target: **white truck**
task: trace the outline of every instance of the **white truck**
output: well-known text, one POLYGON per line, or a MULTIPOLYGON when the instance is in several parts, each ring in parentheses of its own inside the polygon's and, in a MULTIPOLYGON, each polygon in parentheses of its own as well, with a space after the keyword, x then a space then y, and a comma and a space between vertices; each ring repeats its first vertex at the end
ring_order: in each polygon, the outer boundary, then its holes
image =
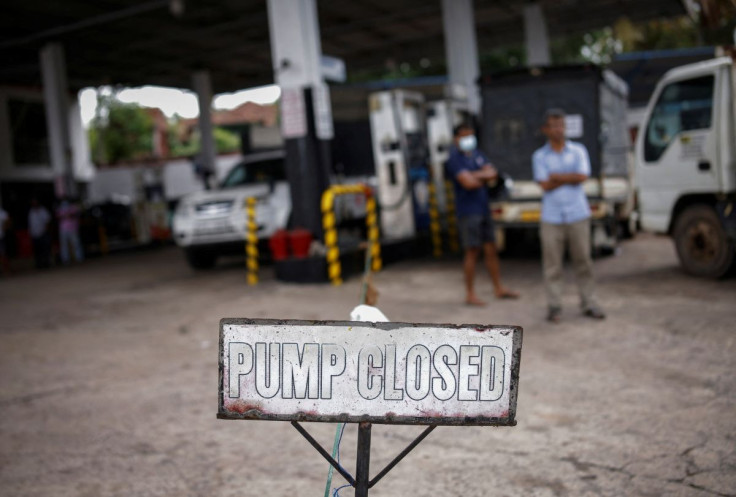
POLYGON ((725 275, 733 264, 736 235, 736 213, 734 209, 736 198, 736 75, 732 57, 721 57, 672 69, 661 78, 651 98, 637 138, 635 152, 641 229, 672 236, 682 266, 686 272, 699 276, 717 278, 725 275))

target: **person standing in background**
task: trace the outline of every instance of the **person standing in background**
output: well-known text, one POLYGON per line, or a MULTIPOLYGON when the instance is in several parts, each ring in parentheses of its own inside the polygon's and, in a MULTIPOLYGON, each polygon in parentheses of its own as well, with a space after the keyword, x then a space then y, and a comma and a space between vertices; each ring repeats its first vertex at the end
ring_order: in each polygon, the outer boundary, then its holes
POLYGON ((73 249, 76 262, 82 262, 84 258, 83 252, 79 236, 79 208, 67 198, 63 198, 56 211, 59 228, 60 258, 63 264, 66 265, 70 263, 69 245, 73 249))
POLYGON ((47 209, 40 204, 37 198, 31 198, 31 207, 28 216, 28 224, 29 234, 32 240, 35 263, 37 268, 47 268, 50 264, 50 255, 51 243, 49 226, 51 217, 47 209))
POLYGON ((544 191, 542 205, 540 234, 543 256, 543 272, 548 308, 547 320, 554 323, 560 322, 562 310, 563 257, 567 245, 574 267, 583 315, 595 319, 602 319, 606 316, 599 306, 595 293, 592 266, 590 234, 590 223, 591 211, 582 185, 589 176, 591 171, 589 155, 584 145, 567 140, 565 134, 565 113, 560 109, 550 109, 544 114, 542 130, 548 140, 544 146, 535 151, 532 157, 534 178, 544 191))
POLYGON ((494 225, 490 212, 487 189, 488 183, 498 179, 498 173, 484 154, 477 149, 477 141, 473 128, 465 123, 456 127, 454 131, 454 142, 446 167, 447 174, 454 184, 459 233, 464 252, 463 269, 466 293, 465 302, 469 305, 486 305, 476 294, 474 287, 475 266, 482 252, 485 266, 491 278, 496 298, 503 299, 517 299, 519 294, 504 287, 501 281, 499 262, 495 241, 494 225))

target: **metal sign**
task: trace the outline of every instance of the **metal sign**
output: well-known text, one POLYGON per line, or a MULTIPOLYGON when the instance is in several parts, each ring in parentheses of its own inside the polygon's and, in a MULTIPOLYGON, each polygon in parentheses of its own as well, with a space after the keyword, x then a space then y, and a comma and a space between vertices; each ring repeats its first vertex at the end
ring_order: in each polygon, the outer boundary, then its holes
POLYGON ((294 87, 292 88, 282 88, 281 103, 281 125, 282 135, 285 139, 296 138, 300 138, 307 135, 307 126, 306 109, 302 87, 294 87))
POLYGON ((366 422, 392 424, 476 425, 514 425, 522 338, 522 328, 510 326, 444 325, 428 324, 291 321, 223 319, 220 324, 220 372, 218 417, 224 419, 257 419, 291 421, 366 422))
POLYGON ((324 84, 312 86, 313 103, 315 124, 315 130, 317 138, 324 140, 331 140, 334 136, 334 130, 331 109, 331 105, 329 87, 324 84))
POLYGON ((320 67, 322 76, 325 80, 340 83, 344 83, 346 80, 346 67, 344 59, 330 56, 322 54, 320 61, 320 67))

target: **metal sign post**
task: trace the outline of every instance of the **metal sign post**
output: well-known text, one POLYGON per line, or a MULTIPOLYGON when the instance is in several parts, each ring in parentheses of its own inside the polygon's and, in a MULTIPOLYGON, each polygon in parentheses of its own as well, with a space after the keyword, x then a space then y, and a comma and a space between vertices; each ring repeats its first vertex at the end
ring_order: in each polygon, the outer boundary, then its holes
POLYGON ((439 425, 515 426, 522 328, 512 326, 446 325, 428 324, 225 319, 220 324, 220 370, 218 418, 289 421, 355 490, 356 497, 367 496, 369 490, 439 425), (370 463, 371 428, 373 423, 430 425, 423 432, 371 480, 369 475, 370 463), (359 423, 355 478, 305 430, 300 421, 359 423))

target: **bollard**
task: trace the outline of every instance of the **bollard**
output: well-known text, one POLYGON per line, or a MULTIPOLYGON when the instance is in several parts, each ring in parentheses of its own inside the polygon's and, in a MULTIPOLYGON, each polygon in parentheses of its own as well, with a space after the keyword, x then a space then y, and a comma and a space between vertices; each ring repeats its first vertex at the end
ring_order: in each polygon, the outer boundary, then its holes
POLYGON ((373 271, 381 270, 382 264, 380 250, 379 231, 378 227, 376 202, 371 188, 366 185, 358 184, 354 185, 333 185, 322 194, 321 209, 323 217, 324 241, 326 253, 328 276, 333 285, 342 285, 340 255, 338 241, 334 208, 335 197, 339 195, 352 194, 364 194, 366 198, 366 222, 368 234, 368 245, 366 249, 371 251, 372 262, 371 267, 373 271))
POLYGON ((450 251, 456 254, 459 250, 459 247, 457 225, 457 221, 455 209, 455 202, 453 184, 449 181, 445 181, 446 201, 446 216, 448 236, 450 251))
POLYGON ((366 200, 366 221, 369 246, 371 253, 371 268, 373 272, 378 271, 382 269, 381 251, 377 214, 377 206, 375 197, 369 189, 366 190, 368 196, 366 200))
POLYGON ((253 197, 249 197, 245 199, 246 215, 246 242, 245 246, 247 274, 247 281, 248 285, 256 285, 258 282, 258 271, 259 267, 258 262, 258 243, 257 228, 255 212, 255 207, 257 203, 257 199, 253 197))
POLYGON ((436 188, 434 182, 429 182, 429 205, 430 227, 431 236, 433 248, 433 253, 434 257, 438 258, 442 256, 442 244, 440 218, 438 205, 436 188))
POLYGON ((335 193, 334 186, 323 193, 321 205, 323 220, 324 240, 326 252, 328 276, 333 285, 339 285, 343 282, 340 277, 341 271, 339 256, 339 249, 337 245, 337 236, 335 215, 333 211, 335 193))

